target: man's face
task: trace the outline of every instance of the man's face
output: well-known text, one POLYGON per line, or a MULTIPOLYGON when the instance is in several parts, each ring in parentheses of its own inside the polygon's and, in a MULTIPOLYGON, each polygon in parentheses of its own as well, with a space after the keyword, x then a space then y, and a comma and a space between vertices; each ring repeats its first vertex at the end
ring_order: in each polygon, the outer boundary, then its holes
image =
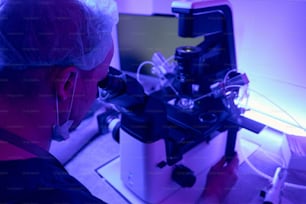
POLYGON ((75 121, 71 129, 75 129, 80 123, 88 111, 95 100, 97 96, 97 94, 98 82, 106 77, 112 57, 113 57, 113 47, 112 47, 107 56, 105 60, 95 68, 93 70, 87 71, 80 71, 79 78, 78 76, 77 82, 74 99, 73 106, 72 104, 71 119, 75 121))

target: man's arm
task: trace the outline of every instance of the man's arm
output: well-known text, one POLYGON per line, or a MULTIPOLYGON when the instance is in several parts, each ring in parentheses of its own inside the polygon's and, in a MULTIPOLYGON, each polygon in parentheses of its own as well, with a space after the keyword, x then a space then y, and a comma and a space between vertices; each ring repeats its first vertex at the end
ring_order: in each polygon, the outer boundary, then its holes
POLYGON ((239 160, 237 154, 236 154, 231 161, 227 162, 225 157, 224 157, 216 164, 211 168, 207 176, 207 180, 205 188, 200 199, 198 203, 213 204, 221 203, 229 192, 236 182, 238 178, 237 176, 237 172, 239 163, 239 160))

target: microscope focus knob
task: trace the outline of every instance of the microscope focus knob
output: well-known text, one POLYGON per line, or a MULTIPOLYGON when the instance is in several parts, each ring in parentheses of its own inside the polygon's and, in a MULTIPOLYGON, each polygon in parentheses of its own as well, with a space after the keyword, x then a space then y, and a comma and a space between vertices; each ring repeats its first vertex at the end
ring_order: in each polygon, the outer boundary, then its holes
POLYGON ((172 173, 172 179, 181 186, 184 187, 192 187, 196 181, 196 177, 193 172, 192 170, 191 170, 187 167, 183 165, 176 165, 172 173))

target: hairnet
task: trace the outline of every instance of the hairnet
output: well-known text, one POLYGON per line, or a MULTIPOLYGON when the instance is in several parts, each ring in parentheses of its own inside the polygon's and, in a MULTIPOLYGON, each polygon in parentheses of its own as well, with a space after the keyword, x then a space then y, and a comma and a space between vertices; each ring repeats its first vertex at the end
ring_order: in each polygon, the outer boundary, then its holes
POLYGON ((0 70, 4 68, 17 69, 25 69, 29 67, 62 66, 69 66, 73 65, 84 70, 89 70, 103 62, 111 47, 112 41, 111 33, 113 25, 118 22, 118 16, 116 3, 112 0, 0 0, 0 70))

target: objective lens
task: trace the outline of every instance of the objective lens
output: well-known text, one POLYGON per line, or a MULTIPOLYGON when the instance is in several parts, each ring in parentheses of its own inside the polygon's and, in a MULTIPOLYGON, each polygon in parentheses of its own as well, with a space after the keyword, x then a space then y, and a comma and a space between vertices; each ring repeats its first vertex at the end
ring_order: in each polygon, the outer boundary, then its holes
POLYGON ((179 90, 181 94, 182 95, 186 97, 191 96, 192 96, 192 86, 194 82, 197 77, 198 70, 202 69, 201 68, 201 58, 202 50, 200 47, 190 46, 184 46, 176 48, 175 59, 177 62, 177 78, 180 84, 179 90))
POLYGON ((196 52, 201 51, 201 49, 197 49, 200 47, 189 46, 186 46, 177 48, 178 50, 178 52, 185 53, 198 53, 196 52))

